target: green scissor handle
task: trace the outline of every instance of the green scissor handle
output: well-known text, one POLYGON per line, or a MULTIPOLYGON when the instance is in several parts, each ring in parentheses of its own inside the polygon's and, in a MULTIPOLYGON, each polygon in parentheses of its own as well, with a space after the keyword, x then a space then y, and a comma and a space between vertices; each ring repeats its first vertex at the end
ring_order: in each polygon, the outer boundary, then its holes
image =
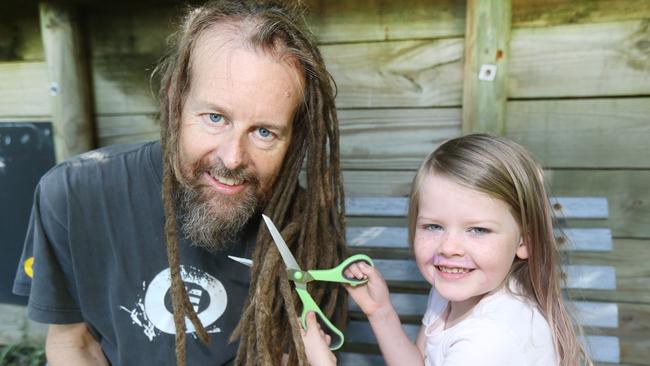
POLYGON ((313 280, 322 281, 343 283, 355 286, 366 283, 368 279, 359 280, 346 278, 343 271, 350 265, 355 262, 361 261, 365 262, 371 266, 374 266, 372 260, 369 256, 362 254, 356 254, 348 258, 335 267, 330 269, 318 270, 311 270, 307 271, 313 280))
POLYGON ((302 302, 303 306, 301 317, 301 322, 304 329, 307 330, 306 317, 309 311, 314 312, 321 327, 326 334, 330 335, 331 339, 329 348, 332 350, 336 350, 342 346, 344 342, 344 337, 341 331, 335 327, 323 313, 306 290, 306 289, 296 286, 296 290, 302 302))

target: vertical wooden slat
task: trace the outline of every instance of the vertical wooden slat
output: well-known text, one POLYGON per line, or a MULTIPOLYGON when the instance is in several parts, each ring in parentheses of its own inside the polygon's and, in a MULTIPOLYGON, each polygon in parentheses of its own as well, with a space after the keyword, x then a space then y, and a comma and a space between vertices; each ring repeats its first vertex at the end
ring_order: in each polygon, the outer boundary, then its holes
POLYGON ((509 47, 511 24, 511 0, 468 0, 467 7, 463 96, 463 133, 483 132, 501 135, 505 133, 505 108, 507 88, 507 61, 509 57, 509 47))
POLYGON ((42 38, 49 77, 49 86, 56 158, 60 161, 66 158, 92 149, 94 145, 92 124, 91 101, 86 59, 84 55, 82 38, 77 17, 71 7, 52 1, 43 1, 39 5, 42 38))

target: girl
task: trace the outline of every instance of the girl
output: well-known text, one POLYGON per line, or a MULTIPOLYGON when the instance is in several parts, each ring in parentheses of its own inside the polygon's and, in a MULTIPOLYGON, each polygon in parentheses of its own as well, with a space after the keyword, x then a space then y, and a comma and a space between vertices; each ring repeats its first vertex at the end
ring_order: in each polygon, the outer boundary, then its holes
MULTIPOLYGON (((542 170, 523 147, 505 138, 474 134, 447 141, 427 157, 415 176, 410 197, 409 218, 409 238, 419 270, 432 287, 428 305, 416 343, 412 343, 403 331, 397 314, 390 302, 387 286, 377 269, 358 262, 348 268, 346 275, 358 278, 368 277, 367 285, 346 289, 368 318, 387 365, 567 365, 592 364, 578 340, 572 322, 561 297, 558 252, 553 233, 551 211, 543 183, 542 170)), ((333 365, 323 345, 327 340, 314 321, 310 321, 304 336, 308 357, 313 365, 333 365)))

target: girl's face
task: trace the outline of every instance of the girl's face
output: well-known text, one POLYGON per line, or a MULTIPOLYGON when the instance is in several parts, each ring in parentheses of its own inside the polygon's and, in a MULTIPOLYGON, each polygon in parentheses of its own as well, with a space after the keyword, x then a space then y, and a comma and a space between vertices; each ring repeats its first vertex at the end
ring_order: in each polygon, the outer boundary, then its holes
POLYGON ((426 280, 435 287, 440 295, 452 302, 474 304, 483 295, 499 287, 504 281, 516 256, 522 259, 527 258, 527 247, 523 242, 519 226, 506 203, 482 193, 462 186, 445 177, 430 173, 422 183, 419 194, 419 207, 414 238, 414 248, 417 265, 426 280))

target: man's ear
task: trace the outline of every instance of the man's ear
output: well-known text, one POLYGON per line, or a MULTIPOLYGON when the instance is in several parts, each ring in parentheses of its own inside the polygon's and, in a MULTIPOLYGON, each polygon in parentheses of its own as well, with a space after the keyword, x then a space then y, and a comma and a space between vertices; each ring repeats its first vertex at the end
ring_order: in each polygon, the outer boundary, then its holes
POLYGON ((516 256, 520 259, 527 259, 529 256, 527 244, 524 240, 523 236, 522 236, 519 243, 518 247, 516 251, 516 256))

